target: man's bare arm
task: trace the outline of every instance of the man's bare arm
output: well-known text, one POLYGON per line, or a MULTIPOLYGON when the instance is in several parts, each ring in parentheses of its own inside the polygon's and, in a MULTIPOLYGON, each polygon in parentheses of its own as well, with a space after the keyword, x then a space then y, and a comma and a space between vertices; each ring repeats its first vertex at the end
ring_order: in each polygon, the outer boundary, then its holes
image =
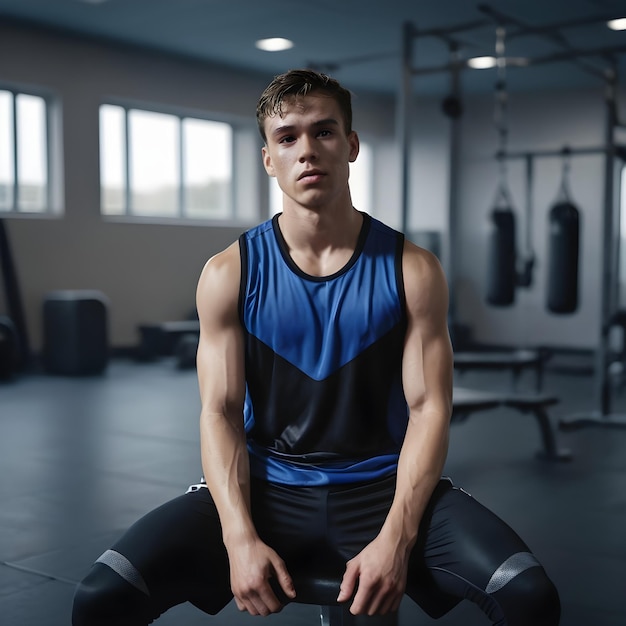
POLYGON ((204 268, 198 284, 196 301, 200 322, 200 338, 197 357, 197 367, 202 407, 200 419, 201 449, 203 472, 219 513, 224 541, 230 561, 231 587, 238 607, 255 615, 266 615, 282 608, 268 582, 271 577, 276 578, 288 596, 294 596, 293 584, 281 558, 258 537, 250 512, 250 471, 243 420, 243 406, 245 394, 244 338, 238 315, 238 304, 240 277, 240 260, 238 244, 233 244, 228 249, 212 258, 204 268))
POLYGON ((403 385, 409 409, 409 421, 400 455, 394 500, 378 537, 348 564, 339 600, 344 601, 350 597, 358 580, 359 586, 351 608, 352 613, 384 613, 397 609, 404 593, 410 552, 416 541, 419 524, 430 497, 441 476, 447 453, 449 426, 452 403, 452 353, 447 324, 448 290, 443 272, 437 260, 429 253, 406 241, 403 260, 403 271, 407 304, 408 324, 403 357, 403 385))
POLYGON ((419 523, 432 492, 441 477, 448 450, 449 427, 452 408, 453 360, 448 328, 448 288, 441 266, 434 256, 421 250, 420 255, 412 244, 407 244, 409 249, 405 256, 404 278, 409 318, 403 361, 403 386, 409 409, 409 422, 400 456, 395 498, 387 519, 394 532, 399 532, 408 549, 415 543, 419 523))

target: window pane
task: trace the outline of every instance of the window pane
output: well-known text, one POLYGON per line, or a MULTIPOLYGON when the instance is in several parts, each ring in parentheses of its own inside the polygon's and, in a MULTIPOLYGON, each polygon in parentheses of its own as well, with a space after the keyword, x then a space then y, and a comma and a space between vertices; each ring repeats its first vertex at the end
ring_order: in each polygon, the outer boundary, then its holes
POLYGON ((371 214, 372 210, 372 197, 373 193, 372 182, 372 175, 373 163, 371 147, 368 144, 361 142, 359 154, 355 162, 350 164, 350 185, 352 201, 355 208, 361 211, 371 214))
POLYGON ((106 215, 119 215, 126 213, 126 189, 125 172, 126 168, 125 137, 125 113, 122 107, 103 104, 100 108, 100 175, 101 197, 101 212, 106 215))
POLYGON ((203 218, 227 218, 231 213, 232 141, 232 130, 229 124, 198 119, 185 118, 183 122, 184 154, 183 153, 185 213, 186 217, 203 218))
POLYGON ((14 199, 13 195, 14 187, 13 130, 13 95, 9 92, 0 90, 0 211, 13 210, 14 199))
POLYGON ((19 93, 16 97, 17 113, 18 178, 19 188, 18 193, 19 209, 31 211, 45 211, 48 197, 47 188, 47 154, 46 107, 44 98, 19 93))
POLYGON ((129 133, 131 213, 135 215, 174 217, 179 216, 179 119, 175 116, 145 111, 131 110, 129 114, 129 133))
POLYGON ((269 187, 270 195, 270 217, 278 213, 282 212, 282 206, 283 196, 282 191, 277 181, 276 177, 270 177, 269 180, 270 189, 269 187))

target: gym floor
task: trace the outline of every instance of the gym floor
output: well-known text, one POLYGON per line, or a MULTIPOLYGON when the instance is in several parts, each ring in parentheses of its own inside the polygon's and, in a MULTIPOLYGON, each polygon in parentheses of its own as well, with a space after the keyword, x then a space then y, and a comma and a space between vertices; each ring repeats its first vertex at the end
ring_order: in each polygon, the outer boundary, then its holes
MULTIPOLYGON (((198 437, 199 403, 195 370, 179 370, 170 359, 149 363, 113 359, 103 377, 69 378, 30 374, 0 385, 0 622, 9 626, 68 626, 74 586, 96 559, 126 527, 149 509, 178 494, 201 477, 198 437)), ((533 549, 559 588, 563 606, 562 626, 623 626, 626 622, 626 428, 593 428, 557 433, 559 444, 572 450, 573 460, 563 463, 540 461, 533 456, 540 446, 539 433, 532 417, 507 408, 476 413, 466 422, 452 426, 450 453, 445 473, 511 524, 533 549)), ((553 421, 594 409, 593 377, 547 368, 544 390, 559 396, 562 401, 550 410, 553 421)), ((243 626, 260 620, 238 612, 232 603, 212 619, 188 604, 172 609, 157 622, 160 626, 199 625, 243 626)), ((476 608, 465 602, 438 622, 431 620, 407 598, 400 609, 399 625, 481 626, 489 623, 476 608)), ((263 620, 267 625, 308 626, 319 623, 317 607, 290 604, 282 613, 263 620)), ((470 372, 462 377, 463 386, 489 390, 510 388, 507 372, 470 372)), ((626 409, 626 390, 615 393, 614 410, 626 409)), ((520 382, 532 387, 530 376, 520 382)))

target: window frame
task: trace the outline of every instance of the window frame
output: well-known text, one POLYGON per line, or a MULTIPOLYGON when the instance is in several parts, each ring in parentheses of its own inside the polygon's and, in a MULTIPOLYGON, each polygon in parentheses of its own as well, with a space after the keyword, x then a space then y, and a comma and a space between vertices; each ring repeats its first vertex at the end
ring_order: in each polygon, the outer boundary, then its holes
POLYGON ((98 172, 99 214, 102 219, 116 221, 162 224, 203 225, 221 225, 226 226, 240 223, 246 219, 238 215, 236 175, 236 151, 237 141, 236 137, 240 124, 237 120, 227 115, 201 110, 122 98, 105 98, 100 101, 97 109, 98 121, 98 172), (150 215, 133 213, 131 204, 130 147, 129 134, 130 130, 129 112, 133 110, 141 112, 169 115, 176 118, 179 130, 178 145, 178 164, 179 186, 177 191, 178 205, 176 215, 150 215), (231 130, 230 146, 231 154, 231 174, 228 189, 231 207, 230 213, 223 217, 202 217, 185 215, 184 163, 185 161, 184 148, 183 125, 184 119, 190 119, 227 124, 231 130), (101 108, 108 105, 121 108, 123 112, 124 144, 123 148, 124 160, 124 212, 108 214, 103 211, 101 142, 100 123, 101 108))
POLYGON ((13 187, 12 205, 7 208, 0 208, 0 217, 32 216, 37 217, 51 217, 58 213, 55 207, 55 200, 58 183, 56 177, 57 173, 53 167, 53 155, 57 152, 52 144, 53 140, 54 111, 56 104, 56 99, 52 93, 44 88, 30 87, 8 83, 0 82, 0 91, 11 94, 12 127, 13 187), (44 207, 40 210, 21 209, 19 205, 20 195, 20 167, 19 162, 17 100, 18 95, 30 96, 40 98, 44 105, 45 142, 44 151, 46 161, 45 172, 46 179, 45 184, 46 189, 44 207))

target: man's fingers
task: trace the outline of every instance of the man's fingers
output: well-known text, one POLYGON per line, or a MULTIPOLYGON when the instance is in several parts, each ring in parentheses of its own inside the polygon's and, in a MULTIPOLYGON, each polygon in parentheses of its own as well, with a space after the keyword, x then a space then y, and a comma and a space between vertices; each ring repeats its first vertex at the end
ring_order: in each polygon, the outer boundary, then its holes
POLYGON ((350 607, 350 612, 354 615, 365 614, 369 615, 380 614, 386 614, 390 612, 394 612, 398 610, 403 594, 398 595, 393 588, 391 588, 382 581, 372 581, 365 583, 361 580, 353 602, 350 607))
POLYGON ((359 587, 352 603, 350 607, 350 611, 353 615, 366 614, 370 612, 372 599, 371 600, 372 588, 365 585, 360 581, 359 587))
POLYGON ((349 561, 340 586, 340 592, 337 598, 337 602, 344 602, 350 599, 354 592, 357 582, 359 574, 358 568, 353 566, 349 561))
POLYGON ((263 588, 255 603, 256 608, 261 610, 259 614, 266 616, 271 613, 279 612, 283 607, 283 605, 276 596, 268 582, 263 588))
POLYGON ((293 581, 290 575, 286 571, 284 574, 278 575, 278 580, 281 588, 285 594, 289 599, 294 599, 296 596, 296 591, 294 587, 293 581))
POLYGON ((244 597, 239 598, 235 598, 236 604, 240 611, 247 611, 250 615, 257 616, 267 616, 272 613, 277 613, 283 608, 283 604, 278 599, 267 582, 261 590, 251 592, 244 597))
POLYGON ((295 598, 296 594, 293 582, 284 562, 279 558, 273 565, 276 577, 281 589, 288 598, 291 599, 295 598))

